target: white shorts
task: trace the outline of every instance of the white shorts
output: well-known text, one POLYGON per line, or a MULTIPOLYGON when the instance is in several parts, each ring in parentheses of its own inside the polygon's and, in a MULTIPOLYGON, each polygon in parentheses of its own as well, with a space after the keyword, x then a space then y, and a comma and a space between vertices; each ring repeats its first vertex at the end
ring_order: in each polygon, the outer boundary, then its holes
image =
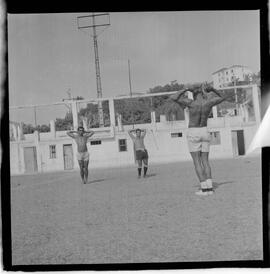
POLYGON ((187 138, 189 150, 191 152, 201 151, 202 152, 209 152, 211 135, 207 128, 208 127, 195 127, 191 128, 188 128, 187 133, 187 138))
POLYGON ((77 152, 77 160, 80 161, 89 161, 89 154, 86 150, 86 152, 77 152))

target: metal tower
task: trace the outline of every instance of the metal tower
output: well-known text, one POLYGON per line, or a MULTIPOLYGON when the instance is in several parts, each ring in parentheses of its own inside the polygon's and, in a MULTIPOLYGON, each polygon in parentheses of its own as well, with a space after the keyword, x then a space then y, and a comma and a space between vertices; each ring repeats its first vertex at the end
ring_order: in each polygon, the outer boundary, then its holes
MULTIPOLYGON (((96 14, 92 13, 92 15, 85 16, 81 16, 77 17, 77 21, 78 27, 79 29, 86 28, 92 28, 93 30, 93 38, 94 46, 95 60, 96 78, 97 92, 97 96, 98 98, 102 98, 102 89, 101 82, 100 67, 99 62, 98 47, 97 36, 97 32, 96 27, 108 26, 111 24, 109 23, 100 23, 96 24, 96 17, 109 16, 109 14, 108 13, 96 14), (79 21, 80 20, 90 19, 88 18, 92 18, 92 24, 90 25, 80 26, 79 21)), ((99 126, 103 127, 104 125, 104 119, 103 114, 102 101, 98 101, 98 110, 99 122, 99 126)))

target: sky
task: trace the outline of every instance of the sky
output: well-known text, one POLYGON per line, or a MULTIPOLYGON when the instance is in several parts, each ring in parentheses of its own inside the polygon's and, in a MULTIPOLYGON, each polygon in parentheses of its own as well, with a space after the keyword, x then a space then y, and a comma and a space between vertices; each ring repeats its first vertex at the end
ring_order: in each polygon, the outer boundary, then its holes
MULTIPOLYGON (((145 92, 158 85, 164 85, 174 80, 183 83, 206 81, 211 81, 213 72, 223 67, 228 67, 235 64, 248 66, 253 72, 259 72, 260 66, 259 11, 180 11, 176 12, 132 12, 110 13, 110 27, 98 28, 98 48, 99 54, 103 97, 110 97, 129 93, 128 58, 131 65, 131 80, 133 92, 145 92)), ((92 13, 67 13, 65 14, 8 14, 8 62, 9 84, 9 100, 11 106, 59 102, 68 97, 67 93, 68 89, 73 97, 81 96, 87 99, 97 98, 95 68, 94 49, 91 29, 77 29, 77 17, 92 13)), ((107 18, 100 18, 102 22, 107 22, 107 18)), ((79 21, 84 24, 89 22, 79 21)))

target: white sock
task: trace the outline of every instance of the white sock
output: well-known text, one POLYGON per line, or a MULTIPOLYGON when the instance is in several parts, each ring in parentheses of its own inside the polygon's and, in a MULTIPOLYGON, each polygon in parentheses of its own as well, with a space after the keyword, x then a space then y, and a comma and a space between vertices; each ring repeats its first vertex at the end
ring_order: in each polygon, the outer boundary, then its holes
POLYGON ((210 178, 206 180, 206 187, 209 188, 213 188, 212 183, 212 179, 210 178))
POLYGON ((200 182, 201 188, 201 189, 205 189, 208 188, 207 185, 206 181, 202 181, 204 182, 200 182))

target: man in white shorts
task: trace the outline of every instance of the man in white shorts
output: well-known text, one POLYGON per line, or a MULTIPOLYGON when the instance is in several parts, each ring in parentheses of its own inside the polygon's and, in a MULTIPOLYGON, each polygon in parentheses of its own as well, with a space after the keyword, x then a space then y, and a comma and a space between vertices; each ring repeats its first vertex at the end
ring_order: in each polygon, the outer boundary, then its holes
POLYGON ((219 104, 230 97, 235 96, 231 94, 225 97, 220 94, 213 87, 209 87, 204 90, 201 86, 194 88, 186 89, 178 92, 170 97, 170 99, 176 102, 183 108, 189 108, 189 123, 187 133, 187 138, 189 150, 192 157, 196 173, 199 179, 200 183, 200 190, 195 194, 200 195, 206 195, 213 194, 212 178, 211 171, 208 158, 209 157, 210 137, 210 133, 207 128, 207 121, 212 109, 212 107, 219 104), (193 94, 193 100, 186 97, 184 95, 186 91, 191 91, 193 94), (213 92, 218 96, 208 99, 206 93, 213 92))
POLYGON ((74 139, 76 141, 77 147, 77 157, 80 168, 80 172, 81 178, 83 183, 86 184, 88 179, 88 171, 89 157, 89 153, 87 149, 87 144, 88 138, 90 138, 94 133, 94 131, 84 131, 84 127, 78 127, 78 131, 71 131, 67 132, 67 135, 74 139))

